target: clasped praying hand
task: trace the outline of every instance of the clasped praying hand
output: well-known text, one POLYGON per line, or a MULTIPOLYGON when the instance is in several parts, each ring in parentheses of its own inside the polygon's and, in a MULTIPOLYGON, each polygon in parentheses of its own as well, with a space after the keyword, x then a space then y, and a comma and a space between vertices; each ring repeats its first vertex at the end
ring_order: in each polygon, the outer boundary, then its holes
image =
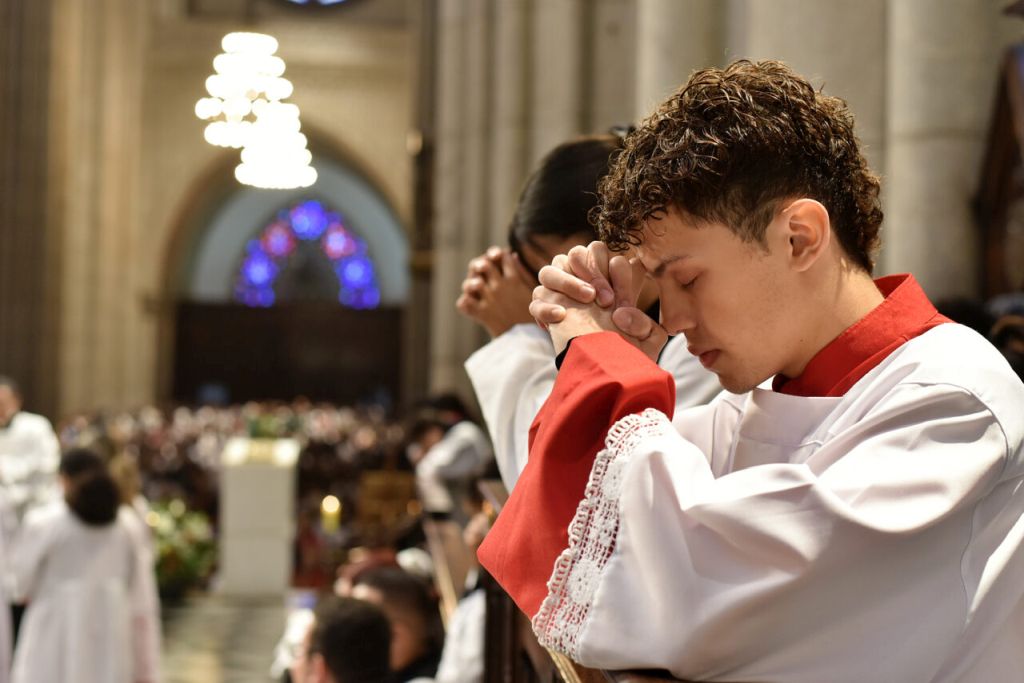
POLYGON ((561 353, 571 339, 581 335, 605 331, 614 331, 656 361, 669 336, 662 326, 636 306, 645 277, 644 269, 637 259, 630 259, 623 255, 612 255, 604 242, 594 241, 587 246, 575 246, 566 254, 556 256, 550 265, 542 268, 539 274, 540 286, 535 288, 529 310, 537 322, 549 331, 556 353, 561 353))

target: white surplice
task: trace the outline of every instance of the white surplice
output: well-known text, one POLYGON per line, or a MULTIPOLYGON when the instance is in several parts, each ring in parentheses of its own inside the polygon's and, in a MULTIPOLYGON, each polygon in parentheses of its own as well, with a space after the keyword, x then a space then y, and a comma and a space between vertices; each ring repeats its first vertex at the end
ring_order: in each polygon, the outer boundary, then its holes
POLYGON ((138 615, 145 609, 140 605, 138 539, 130 511, 122 509, 114 522, 104 527, 87 526, 79 520, 62 500, 50 506, 32 511, 22 523, 11 565, 16 599, 28 601, 14 655, 12 683, 131 683, 148 679, 145 672, 136 670, 140 640, 135 630, 138 615))
POLYGON ((806 398, 759 389, 676 415, 675 425, 656 409, 624 417, 611 428, 569 532, 570 544, 558 559, 534 627, 543 645, 565 652, 585 665, 602 668, 663 667, 680 677, 705 681, 784 681, 788 683, 999 683, 1024 680, 1024 388, 992 345, 965 327, 949 324, 936 327, 900 347, 840 398, 806 398))
MULTIPOLYGON (((518 324, 477 350, 465 363, 465 368, 471 380, 493 443, 495 457, 503 481, 508 491, 513 488, 528 458, 528 432, 531 424, 550 393, 557 375, 552 344, 549 334, 534 324, 518 324)), ((698 359, 687 351, 685 338, 681 335, 669 340, 661 354, 658 365, 672 374, 676 384, 677 410, 707 403, 722 391, 716 375, 703 368, 698 359)))
POLYGON ((131 599, 133 609, 132 624, 135 680, 160 683, 160 659, 162 638, 161 607, 155 569, 155 549, 151 531, 145 521, 149 503, 139 495, 132 504, 123 506, 120 515, 131 532, 135 546, 136 570, 131 599))
POLYGON ((0 683, 8 683, 9 679, 12 657, 12 628, 9 594, 9 566, 13 556, 14 544, 18 522, 16 513, 5 492, 0 488, 0 683))
POLYGON ((60 461, 60 446, 50 422, 43 416, 21 411, 14 416, 8 426, 0 429, 0 485, 5 491, 20 521, 30 509, 46 506, 61 497, 57 474, 60 461))
POLYGON ((415 475, 420 498, 425 510, 429 512, 462 514, 453 498, 453 491, 483 474, 493 459, 493 450, 484 431, 470 420, 463 420, 449 428, 442 438, 431 447, 415 467, 415 475))

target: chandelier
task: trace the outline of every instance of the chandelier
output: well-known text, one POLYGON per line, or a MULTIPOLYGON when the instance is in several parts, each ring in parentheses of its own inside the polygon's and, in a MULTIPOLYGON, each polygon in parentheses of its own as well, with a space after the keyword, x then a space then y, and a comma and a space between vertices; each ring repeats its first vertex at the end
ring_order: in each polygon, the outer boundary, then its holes
POLYGON ((298 106, 281 101, 291 96, 293 89, 291 82, 283 76, 286 62, 275 54, 279 45, 276 39, 266 34, 236 32, 226 35, 221 42, 224 52, 213 59, 215 73, 205 80, 209 96, 199 99, 194 107, 197 117, 208 122, 204 132, 205 140, 213 145, 241 149, 241 163, 235 168, 235 177, 241 183, 261 188, 284 189, 310 186, 316 181, 317 173, 312 166, 306 136, 302 134, 298 106))

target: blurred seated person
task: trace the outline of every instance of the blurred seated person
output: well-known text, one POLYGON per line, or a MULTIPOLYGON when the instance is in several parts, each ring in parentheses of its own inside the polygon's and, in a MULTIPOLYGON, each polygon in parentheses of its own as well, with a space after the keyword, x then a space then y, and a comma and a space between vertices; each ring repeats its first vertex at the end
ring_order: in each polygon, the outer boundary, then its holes
POLYGON ((427 583, 397 567, 383 567, 368 571, 359 576, 352 590, 352 597, 369 601, 381 607, 391 623, 391 637, 390 662, 394 683, 403 683, 425 679, 433 679, 437 673, 443 640, 443 632, 438 605, 427 583))
POLYGON ((477 480, 489 470, 493 463, 493 451, 486 433, 468 417, 468 412, 461 400, 452 393, 430 398, 419 412, 410 432, 409 460, 414 464, 417 486, 424 510, 430 515, 454 519, 463 527, 468 521, 463 502, 477 480))
POLYGON ((334 596, 328 596, 320 601, 313 613, 312 623, 308 626, 303 644, 291 668, 292 683, 384 683, 391 680, 389 666, 389 654, 391 642, 391 627, 385 614, 378 606, 363 600, 334 596))

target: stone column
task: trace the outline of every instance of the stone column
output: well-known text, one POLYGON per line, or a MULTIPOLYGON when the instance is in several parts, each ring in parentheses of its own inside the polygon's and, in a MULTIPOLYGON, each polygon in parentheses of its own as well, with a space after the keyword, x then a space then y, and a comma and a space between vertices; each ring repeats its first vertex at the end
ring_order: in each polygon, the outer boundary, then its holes
POLYGON ((940 9, 926 0, 902 0, 889 3, 888 116, 888 152, 885 271, 912 271, 933 299, 956 295, 973 295, 979 291, 977 233, 970 207, 978 177, 985 132, 990 120, 1003 31, 999 11, 1006 3, 989 0, 948 0, 940 9))
POLYGON ((480 343, 481 334, 477 326, 457 313, 454 307, 466 269, 467 260, 483 249, 487 240, 487 212, 489 123, 488 6, 473 0, 445 0, 439 5, 438 32, 437 161, 435 168, 435 205, 434 222, 431 354, 431 390, 438 391, 455 389, 469 395, 469 382, 461 365, 480 343))
POLYGON ((751 0, 732 0, 729 6, 729 33, 728 58, 780 59, 829 94, 846 100, 855 116, 857 132, 872 168, 881 174, 885 167, 885 124, 886 0, 837 0, 825 3, 814 0, 777 0, 768 4, 751 0))
POLYGON ((599 134, 606 133, 611 126, 628 124, 636 120, 635 94, 639 73, 637 67, 637 47, 639 38, 636 27, 637 9, 635 0, 598 0, 589 6, 590 11, 585 39, 586 96, 587 108, 582 125, 585 132, 599 134))
POLYGON ((54 231, 61 243, 60 370, 60 412, 129 405, 151 397, 153 389, 152 369, 144 362, 149 337, 143 334, 141 298, 138 294, 137 245, 149 235, 139 219, 142 90, 142 66, 148 22, 148 5, 127 0, 109 0, 89 8, 70 0, 56 0, 54 16, 50 177, 55 193, 54 231))
POLYGON ((531 23, 532 38, 530 43, 531 119, 529 168, 534 168, 539 160, 555 146, 581 133, 583 129, 585 72, 582 50, 585 33, 585 16, 583 0, 546 0, 533 3, 531 23))
POLYGON ((51 1, 0 0, 0 173, 0 330, 0 374, 10 375, 22 385, 26 409, 56 417, 57 404, 56 342, 54 289, 59 273, 52 252, 54 244, 47 214, 54 198, 47 178, 48 117, 51 110, 49 84, 51 25, 51 1))
POLYGON ((528 116, 529 16, 527 0, 492 0, 494 9, 494 54, 491 66, 491 80, 493 84, 493 99, 489 165, 490 185, 489 217, 486 227, 486 234, 490 243, 505 246, 507 242, 507 229, 528 171, 528 116))
POLYGON ((636 74, 635 110, 638 118, 643 118, 687 80, 692 71, 702 68, 721 65, 723 58, 724 3, 719 0, 637 0, 636 35, 636 74))

